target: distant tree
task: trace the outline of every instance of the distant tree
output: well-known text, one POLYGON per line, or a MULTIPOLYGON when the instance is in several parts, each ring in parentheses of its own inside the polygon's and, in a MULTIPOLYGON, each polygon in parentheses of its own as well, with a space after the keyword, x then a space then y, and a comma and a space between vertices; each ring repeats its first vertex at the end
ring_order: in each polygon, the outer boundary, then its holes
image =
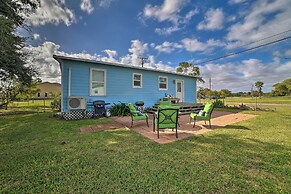
POLYGON ((256 86, 258 93, 260 99, 263 93, 262 90, 264 83, 262 81, 258 81, 255 83, 255 88, 256 86))
POLYGON ((37 83, 39 83, 35 80, 34 79, 33 83, 28 86, 26 86, 20 90, 18 96, 17 94, 16 98, 25 99, 30 99, 35 97, 35 96, 40 90, 41 89, 37 88, 37 83))
POLYGON ((281 96, 290 95, 291 93, 291 79, 288 79, 284 80, 284 81, 273 85, 274 88, 271 93, 272 93, 273 96, 281 96))
POLYGON ((33 69, 25 65, 26 61, 25 62, 26 56, 20 51, 24 46, 25 38, 17 35, 16 31, 19 27, 23 27, 24 23, 25 17, 31 13, 36 9, 38 5, 38 1, 32 0, 1 0, 0 3, 0 54, 1 55, 0 62, 0 81, 15 80, 15 79, 23 84, 30 84, 33 77, 37 74, 33 69))
POLYGON ((200 99, 204 99, 206 95, 205 92, 204 88, 203 87, 199 87, 198 91, 197 92, 197 97, 200 99))
POLYGON ((231 91, 227 89, 221 89, 219 92, 219 96, 224 98, 227 97, 231 96, 231 91))
POLYGON ((277 96, 286 96, 288 93, 288 86, 287 88, 286 84, 282 83, 278 83, 274 85, 275 89, 274 93, 276 97, 277 96))
POLYGON ((195 66, 195 64, 193 64, 186 62, 180 62, 178 68, 177 67, 176 72, 187 74, 192 76, 197 77, 197 81, 204 83, 206 82, 200 77, 200 70, 198 66, 195 66))
POLYGON ((1 98, 0 108, 5 107, 3 108, 7 109, 9 103, 16 100, 18 98, 28 98, 30 97, 38 91, 36 88, 36 83, 35 81, 32 83, 28 85, 23 84, 20 82, 15 78, 10 80, 0 82, 0 100, 1 98))

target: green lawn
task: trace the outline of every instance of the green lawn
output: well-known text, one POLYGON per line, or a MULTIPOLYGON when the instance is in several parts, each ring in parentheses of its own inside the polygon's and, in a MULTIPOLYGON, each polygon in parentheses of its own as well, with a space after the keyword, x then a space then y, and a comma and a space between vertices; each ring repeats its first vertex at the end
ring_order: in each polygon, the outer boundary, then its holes
MULTIPOLYGON (((291 104, 291 96, 273 97, 267 97, 263 96, 260 100, 260 98, 257 98, 257 102, 259 103, 274 104, 291 104)), ((226 104, 227 102, 240 103, 255 103, 256 101, 256 99, 251 97, 227 97, 225 100, 226 104)))
POLYGON ((50 112, 52 111, 51 104, 51 102, 54 100, 48 99, 44 100, 35 100, 17 101, 10 103, 9 102, 8 108, 7 110, 3 109, 0 109, 0 115, 3 114, 8 114, 18 112, 16 113, 27 112, 50 112))
POLYGON ((258 117, 198 136, 194 136, 187 139, 164 145, 157 144, 132 131, 126 129, 85 133, 79 133, 79 127, 102 123, 112 122, 110 119, 70 121, 59 120, 51 117, 51 113, 45 113, 4 116, 0 117, 0 193, 143 193, 272 193, 291 193, 291 108, 277 108, 276 112, 257 112, 258 117), (63 141, 67 143, 63 145, 59 143, 63 141))

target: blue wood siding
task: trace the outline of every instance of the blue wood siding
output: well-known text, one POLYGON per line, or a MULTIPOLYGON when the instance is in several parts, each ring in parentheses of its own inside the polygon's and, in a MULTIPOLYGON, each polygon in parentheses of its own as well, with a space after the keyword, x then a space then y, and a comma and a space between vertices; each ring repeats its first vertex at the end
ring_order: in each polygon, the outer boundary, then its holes
POLYGON ((100 64, 83 62, 67 60, 63 60, 62 84, 63 102, 63 111, 68 111, 67 107, 68 89, 69 67, 71 70, 71 79, 70 96, 82 96, 86 97, 87 102, 92 102, 95 100, 104 100, 111 103, 111 105, 120 101, 126 103, 130 102, 134 103, 139 100, 144 101, 146 107, 150 107, 159 101, 159 99, 164 97, 166 92, 168 94, 176 95, 176 85, 173 80, 184 80, 184 102, 196 103, 196 80, 197 79, 181 75, 176 75, 159 72, 144 70, 127 68, 109 65, 100 64), (106 96, 90 96, 90 68, 102 69, 106 70, 106 96), (142 74, 142 88, 133 88, 132 85, 133 73, 138 73, 142 74), (164 76, 168 77, 168 90, 159 90, 158 81, 159 76, 164 76))

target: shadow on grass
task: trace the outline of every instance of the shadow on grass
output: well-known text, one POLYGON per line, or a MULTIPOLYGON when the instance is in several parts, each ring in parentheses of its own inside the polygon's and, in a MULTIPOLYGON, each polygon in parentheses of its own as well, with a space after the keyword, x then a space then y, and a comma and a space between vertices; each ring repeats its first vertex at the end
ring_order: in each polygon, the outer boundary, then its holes
POLYGON ((246 130, 252 130, 249 128, 244 126, 238 125, 227 125, 224 127, 223 128, 227 129, 231 129, 246 130))

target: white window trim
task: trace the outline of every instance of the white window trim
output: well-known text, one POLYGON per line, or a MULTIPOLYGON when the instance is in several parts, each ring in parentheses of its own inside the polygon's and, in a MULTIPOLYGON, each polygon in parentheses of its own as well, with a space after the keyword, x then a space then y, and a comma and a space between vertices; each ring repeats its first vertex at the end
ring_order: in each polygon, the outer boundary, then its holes
POLYGON ((158 79, 158 86, 159 90, 168 90, 168 77, 166 76, 159 76, 158 79), (160 83, 164 83, 162 82, 160 82, 160 78, 166 78, 167 82, 166 80, 166 88, 160 88, 160 83))
POLYGON ((107 83, 105 82, 107 82, 107 78, 106 78, 107 76, 106 69, 90 68, 90 96, 106 96, 106 87, 107 83), (104 95, 93 94, 92 91, 92 73, 94 70, 99 71, 103 71, 104 73, 104 95))
POLYGON ((140 73, 133 73, 132 76, 132 87, 135 88, 142 88, 142 74, 140 73), (134 83, 135 79, 134 81, 134 75, 140 75, 141 79, 140 82, 140 86, 135 86, 134 83))

